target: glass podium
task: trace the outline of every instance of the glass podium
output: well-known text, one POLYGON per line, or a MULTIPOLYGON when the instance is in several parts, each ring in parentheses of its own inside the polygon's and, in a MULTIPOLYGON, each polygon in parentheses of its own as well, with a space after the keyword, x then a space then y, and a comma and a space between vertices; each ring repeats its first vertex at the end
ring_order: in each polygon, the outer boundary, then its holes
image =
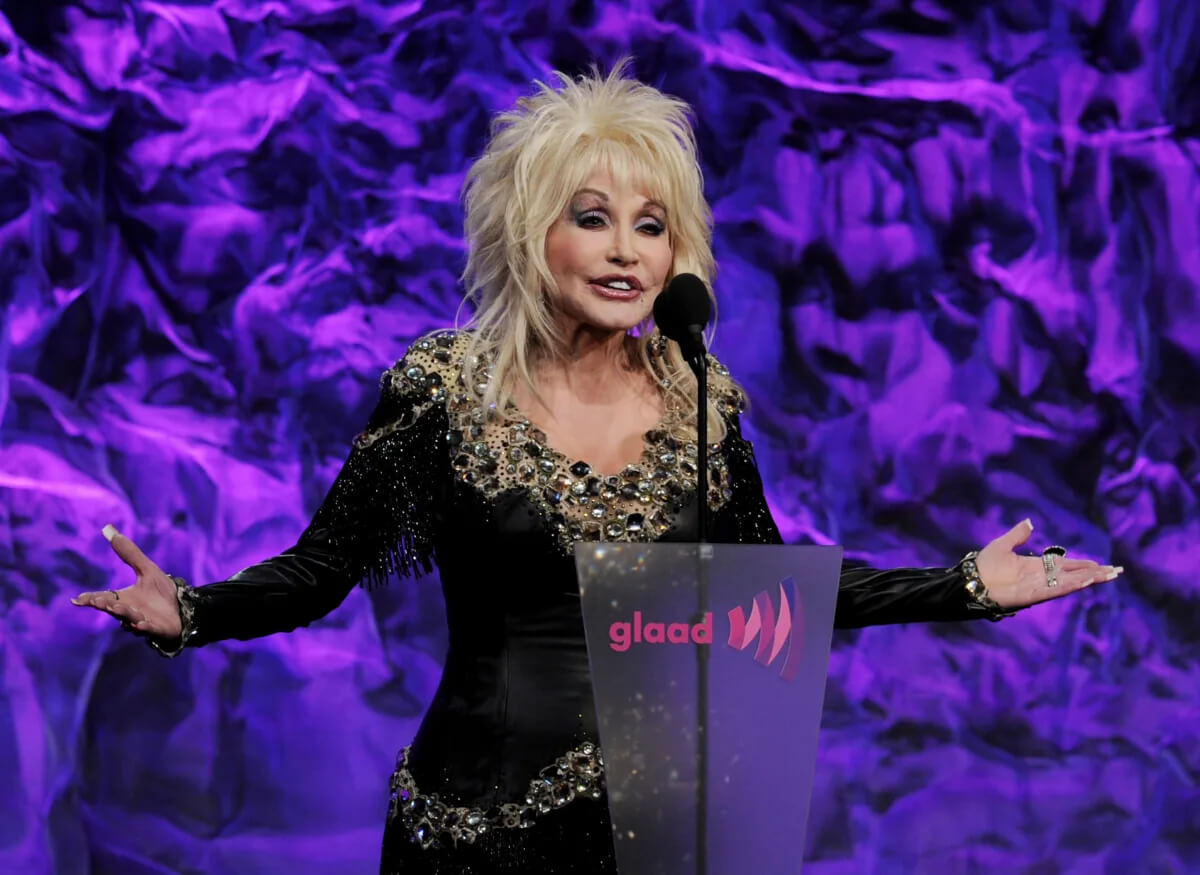
POLYGON ((580 543, 575 554, 618 868, 621 875, 728 875, 799 872, 802 860, 842 553, 841 547, 809 546, 666 543, 580 543))

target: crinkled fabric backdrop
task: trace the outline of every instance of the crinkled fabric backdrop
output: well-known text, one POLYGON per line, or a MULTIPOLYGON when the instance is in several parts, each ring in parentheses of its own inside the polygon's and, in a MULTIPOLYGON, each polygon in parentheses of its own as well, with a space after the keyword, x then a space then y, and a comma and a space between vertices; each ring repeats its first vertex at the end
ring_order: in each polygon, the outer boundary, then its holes
POLYGON ((293 544, 328 486, 376 398, 378 376, 419 332, 453 323, 463 256, 458 188, 496 113, 554 68, 574 72, 633 53, 638 76, 693 103, 716 230, 720 318, 715 349, 753 395, 749 426, 774 510, 788 541, 838 543, 877 565, 947 564, 1030 515, 1038 548, 1050 542, 1127 567, 1125 578, 1003 622, 877 628, 835 637, 807 857, 809 872, 1188 872, 1200 867, 1200 730, 1196 721, 1200 462, 1200 219, 1200 6, 1180 0, 820 3, 489 3, 473 8, 363 0, 216 0, 212 3, 20 0, 0 16, 0 679, 0 870, 18 872, 370 872, 376 865, 392 757, 411 737, 439 677, 445 626, 435 579, 361 592, 312 629, 258 641, 211 646, 168 662, 69 596, 131 580, 99 533, 111 520, 163 566, 196 582, 217 580, 293 544))

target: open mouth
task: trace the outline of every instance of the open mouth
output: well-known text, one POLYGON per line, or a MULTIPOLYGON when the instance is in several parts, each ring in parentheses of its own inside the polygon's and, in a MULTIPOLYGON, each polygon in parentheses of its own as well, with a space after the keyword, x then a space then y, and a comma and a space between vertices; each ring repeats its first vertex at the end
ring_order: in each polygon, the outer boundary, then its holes
POLYGON ((607 297, 630 298, 639 296, 642 291, 641 283, 636 277, 625 275, 609 275, 593 279, 589 284, 599 293, 607 297))
POLYGON ((625 284, 606 284, 595 282, 589 284, 592 289, 602 296, 611 298, 624 299, 633 299, 641 296, 641 289, 632 288, 625 284))

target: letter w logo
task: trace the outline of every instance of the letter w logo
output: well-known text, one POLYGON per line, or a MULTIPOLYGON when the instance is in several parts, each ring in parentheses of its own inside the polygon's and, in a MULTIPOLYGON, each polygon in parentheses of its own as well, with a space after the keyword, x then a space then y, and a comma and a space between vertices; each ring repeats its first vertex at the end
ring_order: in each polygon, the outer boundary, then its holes
POLYGON ((755 596, 748 622, 740 606, 727 612, 731 623, 728 645, 742 651, 757 637, 758 644, 754 660, 765 666, 772 665, 786 642, 789 650, 779 675, 786 681, 793 681, 799 672, 802 654, 803 616, 802 606, 796 594, 796 586, 792 577, 781 580, 779 587, 780 609, 777 616, 767 590, 755 596))

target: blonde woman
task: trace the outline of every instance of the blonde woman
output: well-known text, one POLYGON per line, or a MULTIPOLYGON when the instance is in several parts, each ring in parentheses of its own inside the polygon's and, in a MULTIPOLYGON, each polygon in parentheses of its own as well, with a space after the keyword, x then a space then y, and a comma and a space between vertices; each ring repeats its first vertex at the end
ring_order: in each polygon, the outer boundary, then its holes
MULTIPOLYGON (((337 607, 354 585, 440 569, 451 641, 440 687, 415 739, 401 751, 393 777, 381 866, 382 872, 615 872, 572 546, 578 540, 655 541, 696 539, 694 376, 649 320, 654 299, 673 276, 686 271, 712 281, 711 224, 686 105, 623 75, 623 65, 610 73, 545 85, 497 118, 490 144, 469 172, 465 193, 468 257, 464 278, 474 314, 465 328, 422 337, 383 376, 379 403, 316 515, 293 548, 220 582, 195 588, 163 572, 126 537, 106 528, 114 549, 138 574, 132 587, 80 595, 74 602, 109 612, 168 656, 226 638, 249 639, 309 624, 337 607)), ((1026 521, 951 568, 844 569, 836 617, 839 626, 1000 616, 1120 573, 1091 561, 1015 555, 1031 530, 1026 521)), ((711 363, 708 500, 712 541, 779 544, 750 446, 739 431, 744 392, 714 358, 711 363)))

